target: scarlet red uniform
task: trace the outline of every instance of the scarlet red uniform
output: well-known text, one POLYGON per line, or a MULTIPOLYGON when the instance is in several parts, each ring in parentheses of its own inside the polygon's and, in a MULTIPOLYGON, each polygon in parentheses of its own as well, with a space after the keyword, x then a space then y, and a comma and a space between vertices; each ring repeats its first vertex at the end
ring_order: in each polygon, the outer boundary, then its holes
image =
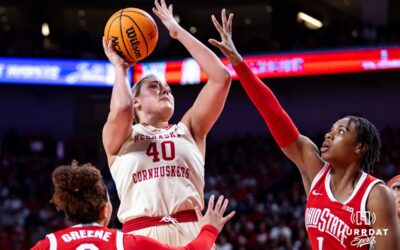
MULTIPOLYGON (((370 192, 373 186, 381 182, 381 181, 365 173, 362 174, 351 195, 346 201, 342 203, 336 200, 331 191, 330 186, 331 175, 330 173, 331 167, 327 164, 316 176, 312 183, 306 206, 305 217, 305 222, 312 249, 316 250, 339 249, 348 249, 361 250, 369 249, 370 243, 374 243, 374 234, 379 232, 373 232, 370 230, 374 220, 374 215, 366 211, 366 203, 370 192)), ((382 231, 378 233, 386 233, 382 231)))
POLYGON ((153 249, 168 250, 180 250, 189 249, 196 250, 211 249, 211 248, 217 237, 218 233, 217 229, 209 225, 204 226, 197 238, 185 247, 173 247, 166 245, 147 237, 128 234, 123 234, 122 232, 112 229, 107 228, 97 224, 92 224, 88 225, 78 225, 58 231, 49 235, 44 239, 38 242, 31 250, 55 250, 59 249, 88 250, 98 250, 102 249, 107 250, 138 249, 149 250, 153 249))

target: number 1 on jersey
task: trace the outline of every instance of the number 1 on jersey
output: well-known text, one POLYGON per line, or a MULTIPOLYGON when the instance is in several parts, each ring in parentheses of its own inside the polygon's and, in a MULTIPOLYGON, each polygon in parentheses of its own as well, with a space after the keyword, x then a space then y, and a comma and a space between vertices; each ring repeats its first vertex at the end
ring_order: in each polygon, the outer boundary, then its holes
POLYGON ((318 237, 316 238, 318 242, 318 250, 323 250, 323 242, 324 238, 322 237, 318 237))
MULTIPOLYGON (((173 160, 175 157, 175 149, 174 142, 172 141, 164 141, 160 143, 161 147, 161 156, 163 160, 173 160)), ((157 143, 153 142, 151 142, 148 147, 146 151, 146 155, 153 158, 153 162, 158 162, 160 161, 159 152, 157 148, 157 143)))

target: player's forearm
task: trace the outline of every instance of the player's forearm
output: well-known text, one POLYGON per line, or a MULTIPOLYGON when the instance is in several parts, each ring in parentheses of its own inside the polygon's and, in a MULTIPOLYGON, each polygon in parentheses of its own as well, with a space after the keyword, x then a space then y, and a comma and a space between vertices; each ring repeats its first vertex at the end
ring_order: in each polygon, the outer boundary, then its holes
POLYGON ((281 148, 285 147, 295 141, 299 135, 299 132, 290 118, 281 106, 273 93, 251 70, 249 66, 244 61, 234 66, 236 72, 244 89, 262 116, 269 128, 273 136, 281 148))
POLYGON ((212 226, 206 224, 201 230, 201 231, 197 237, 187 245, 182 247, 176 247, 167 245, 153 239, 143 236, 124 235, 124 247, 134 249, 141 248, 139 249, 162 250, 201 250, 210 249, 214 243, 218 235, 218 230, 212 226))
POLYGON ((214 227, 210 225, 206 225, 202 227, 201 231, 197 237, 190 243, 183 248, 183 249, 188 250, 196 250, 211 249, 214 243, 218 236, 218 230, 214 227))
POLYGON ((214 82, 221 83, 230 83, 230 75, 227 69, 216 55, 208 48, 202 43, 193 36, 187 31, 181 27, 177 34, 177 39, 181 42, 191 55, 199 64, 206 74, 208 78, 214 82))
POLYGON ((113 111, 118 111, 131 110, 133 102, 133 97, 131 92, 131 88, 129 82, 127 78, 127 73, 128 69, 124 69, 123 67, 116 67, 114 68, 115 72, 115 78, 110 104, 110 110, 113 111))

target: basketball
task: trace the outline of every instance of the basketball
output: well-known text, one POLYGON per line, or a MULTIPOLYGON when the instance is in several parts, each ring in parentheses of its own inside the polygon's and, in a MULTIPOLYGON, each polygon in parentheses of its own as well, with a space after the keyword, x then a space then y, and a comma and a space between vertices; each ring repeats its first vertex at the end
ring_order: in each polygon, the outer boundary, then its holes
POLYGON ((146 12, 137 8, 126 8, 118 11, 109 18, 106 24, 104 32, 104 36, 107 42, 111 39, 116 52, 126 61, 130 63, 134 63, 144 59, 152 53, 158 41, 158 28, 153 18, 146 12))

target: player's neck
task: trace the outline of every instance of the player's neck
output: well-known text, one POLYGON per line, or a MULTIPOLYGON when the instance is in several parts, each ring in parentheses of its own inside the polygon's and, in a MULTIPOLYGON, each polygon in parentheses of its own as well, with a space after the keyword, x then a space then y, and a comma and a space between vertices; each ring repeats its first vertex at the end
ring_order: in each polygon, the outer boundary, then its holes
POLYGON ((140 122, 143 124, 150 125, 150 126, 161 129, 167 128, 169 124, 168 121, 157 121, 145 120, 140 122))
POLYGON ((168 127, 169 124, 168 119, 159 115, 147 114, 143 114, 142 112, 140 119, 140 123, 145 124, 152 126, 156 128, 162 129, 168 127))
MULTIPOLYGON (((357 183, 360 178, 362 173, 359 169, 357 165, 357 167, 353 167, 349 166, 349 168, 333 168, 331 171, 331 177, 330 186, 333 193, 338 200, 341 200, 341 198, 336 196, 340 194, 344 196, 347 194, 351 195, 357 183)), ((341 197, 345 199, 347 197, 341 197)))
POLYGON ((101 220, 103 221, 99 221, 88 223, 78 223, 70 225, 68 226, 73 227, 77 227, 92 226, 101 226, 106 227, 105 224, 105 220, 101 220))

